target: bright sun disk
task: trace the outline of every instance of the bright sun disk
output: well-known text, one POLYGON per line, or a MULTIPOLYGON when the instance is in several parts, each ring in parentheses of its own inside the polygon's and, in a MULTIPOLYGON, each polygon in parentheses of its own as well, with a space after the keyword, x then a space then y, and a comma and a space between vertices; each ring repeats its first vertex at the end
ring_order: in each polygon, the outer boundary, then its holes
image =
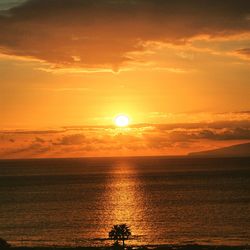
POLYGON ((124 115, 117 115, 119 116, 115 117, 115 122, 116 126, 121 127, 123 127, 128 126, 129 122, 129 120, 128 116, 124 115))

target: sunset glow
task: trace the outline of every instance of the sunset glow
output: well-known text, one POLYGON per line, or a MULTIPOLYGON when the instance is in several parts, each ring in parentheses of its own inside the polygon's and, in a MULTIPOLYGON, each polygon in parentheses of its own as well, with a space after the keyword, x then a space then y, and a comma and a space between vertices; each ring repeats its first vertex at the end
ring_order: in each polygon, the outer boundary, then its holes
POLYGON ((10 1, 0 0, 0 113, 0 158, 68 157, 116 155, 183 155, 196 151, 208 150, 250 141, 250 82, 250 61, 249 44, 250 40, 249 1, 240 0, 234 2, 224 0, 198 5, 193 1, 164 1, 152 0, 119 1, 73 0, 69 1, 31 0, 10 1), (117 127, 125 127, 129 125, 129 130, 123 129, 118 132, 117 127), (121 111, 130 116, 117 116, 121 111), (133 125, 129 119, 133 117, 133 125))
POLYGON ((250 33, 250 0, 0 0, 0 217, 0 250, 213 250, 250 250, 250 33))

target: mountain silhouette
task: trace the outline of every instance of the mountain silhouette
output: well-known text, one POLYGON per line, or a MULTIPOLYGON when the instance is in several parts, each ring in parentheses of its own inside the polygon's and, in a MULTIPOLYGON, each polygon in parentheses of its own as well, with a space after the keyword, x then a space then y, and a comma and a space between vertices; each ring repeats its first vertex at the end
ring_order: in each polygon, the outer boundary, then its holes
POLYGON ((187 154, 190 156, 209 157, 250 157, 250 143, 246 143, 242 144, 239 144, 231 146, 206 151, 194 152, 187 154))

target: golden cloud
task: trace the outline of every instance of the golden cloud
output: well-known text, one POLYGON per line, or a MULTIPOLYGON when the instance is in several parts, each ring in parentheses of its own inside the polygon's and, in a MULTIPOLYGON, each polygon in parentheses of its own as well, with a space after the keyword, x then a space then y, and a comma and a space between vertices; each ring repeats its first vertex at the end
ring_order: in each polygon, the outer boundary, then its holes
POLYGON ((172 0, 168 1, 158 0, 119 0, 115 1, 111 0, 28 0, 27 2, 1 13, 0 20, 0 53, 5 54, 37 59, 51 64, 55 69, 66 68, 89 69, 104 68, 116 70, 127 62, 134 60, 132 52, 144 51, 150 42, 157 42, 177 44, 182 44, 195 37, 226 37, 239 34, 250 33, 249 15, 250 11, 250 2, 243 0, 208 0, 197 1, 193 0, 172 0))

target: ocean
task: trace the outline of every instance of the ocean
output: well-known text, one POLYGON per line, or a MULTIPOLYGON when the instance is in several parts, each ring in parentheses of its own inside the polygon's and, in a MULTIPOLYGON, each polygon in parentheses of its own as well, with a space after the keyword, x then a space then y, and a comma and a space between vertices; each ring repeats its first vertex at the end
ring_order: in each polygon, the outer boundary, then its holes
POLYGON ((184 157, 173 158, 155 157, 139 157, 135 158, 98 158, 62 159, 4 160, 0 160, 0 236, 16 246, 101 246, 113 243, 107 239, 109 230, 114 224, 125 223, 129 225, 132 232, 132 236, 128 243, 134 245, 185 244, 196 244, 241 245, 250 244, 250 158, 200 159, 184 157))

